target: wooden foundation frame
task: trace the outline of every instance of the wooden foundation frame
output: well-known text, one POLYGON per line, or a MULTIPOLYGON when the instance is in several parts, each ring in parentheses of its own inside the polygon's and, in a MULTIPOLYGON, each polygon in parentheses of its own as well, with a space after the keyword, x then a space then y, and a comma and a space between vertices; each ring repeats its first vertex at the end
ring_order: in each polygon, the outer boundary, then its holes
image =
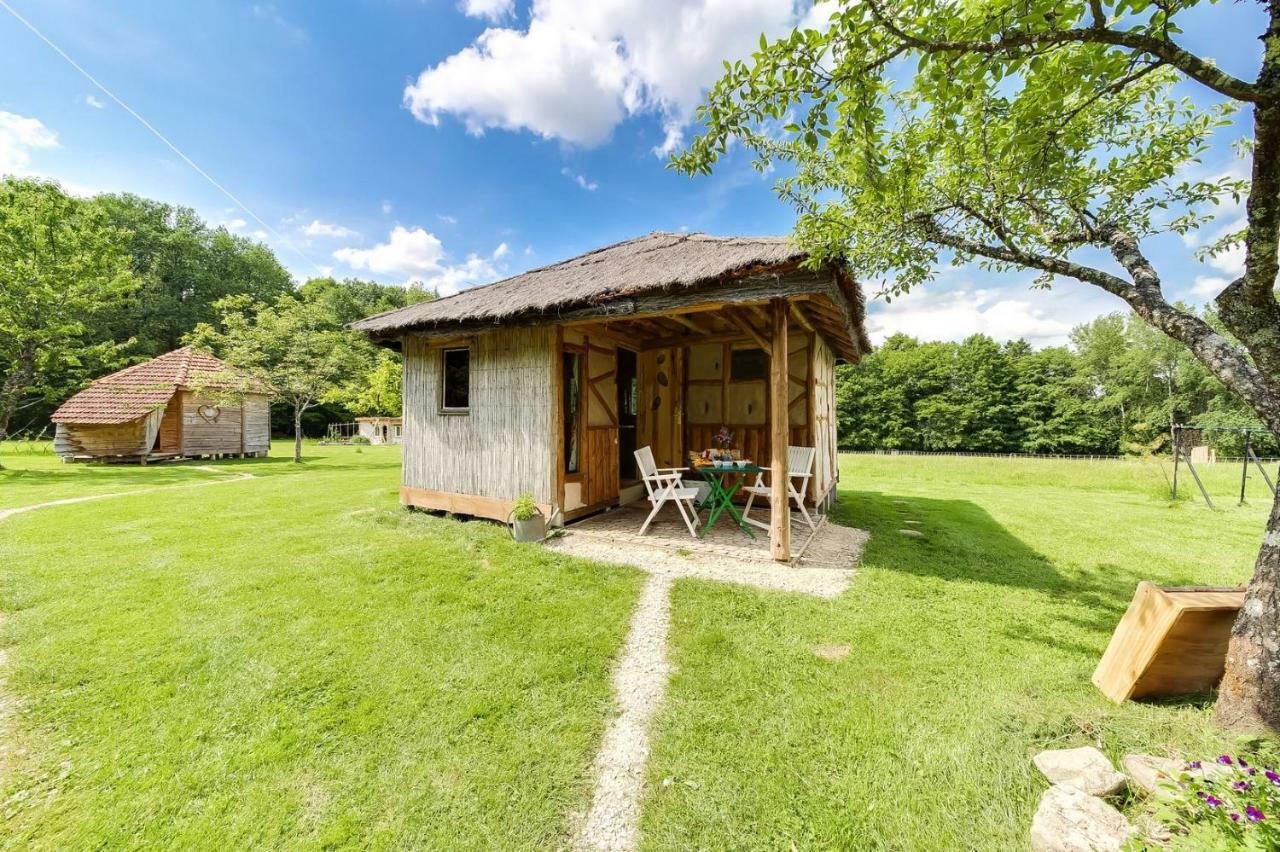
MULTIPOLYGON (((433 490, 403 485, 400 490, 401 503, 406 506, 433 511, 442 511, 447 513, 480 517, 506 522, 514 501, 509 500, 433 490)), ((538 504, 538 508, 547 516, 551 515, 552 507, 547 504, 538 504)))

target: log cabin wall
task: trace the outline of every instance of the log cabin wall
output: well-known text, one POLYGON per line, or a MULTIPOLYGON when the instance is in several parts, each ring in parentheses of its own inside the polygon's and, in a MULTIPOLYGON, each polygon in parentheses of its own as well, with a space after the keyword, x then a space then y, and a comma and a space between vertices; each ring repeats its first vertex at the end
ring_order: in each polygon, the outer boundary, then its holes
POLYGON ((267 453, 270 448, 270 397, 262 394, 248 394, 244 401, 244 430, 243 453, 267 453))
POLYGON ((839 479, 838 464, 835 357, 831 348, 821 336, 816 336, 811 354, 811 373, 813 380, 810 389, 811 398, 809 406, 813 427, 815 454, 814 476, 811 482, 810 496, 816 502, 826 499, 832 492, 839 479))
POLYGON ((461 343, 449 343, 449 349, 470 345, 468 411, 464 413, 442 412, 442 352, 445 347, 421 336, 404 337, 403 480, 402 500, 410 504, 493 517, 505 513, 503 507, 527 490, 544 509, 560 501, 552 493, 552 460, 555 454, 551 434, 554 388, 550 378, 555 336, 554 326, 503 328, 477 335, 461 343))
MULTIPOLYGON (((766 465, 770 456, 768 416, 769 404, 768 357, 750 342, 693 344, 686 349, 684 386, 685 406, 684 451, 696 452, 714 447, 713 438, 723 425, 734 435, 733 447, 747 458, 766 465), (734 352, 744 366, 753 361, 757 367, 762 363, 765 369, 761 377, 734 375, 734 352)), ((790 397, 788 410, 792 446, 813 446, 808 404, 814 335, 795 330, 789 335, 788 360, 790 397)), ((682 451, 678 463, 688 463, 682 451)))
POLYGON ((241 447, 243 410, 241 406, 222 404, 218 401, 183 389, 179 394, 182 413, 182 454, 190 456, 236 454, 247 451, 241 447))
POLYGON ((62 457, 83 456, 107 457, 112 456, 139 456, 148 454, 158 433, 163 415, 163 409, 158 409, 150 414, 133 421, 120 424, 89 424, 57 423, 54 443, 55 453, 62 457))

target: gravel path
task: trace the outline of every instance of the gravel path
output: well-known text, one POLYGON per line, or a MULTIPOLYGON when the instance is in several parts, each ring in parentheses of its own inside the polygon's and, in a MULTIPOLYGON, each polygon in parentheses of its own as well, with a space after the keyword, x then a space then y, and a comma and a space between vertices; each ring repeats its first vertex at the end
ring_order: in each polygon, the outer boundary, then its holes
POLYGON ((644 771, 649 751, 649 723, 661 703, 665 693, 669 670, 666 660, 666 646, 670 625, 670 576, 653 573, 644 586, 613 681, 619 713, 607 730, 593 766, 596 784, 591 805, 576 844, 579 850, 630 850, 635 848, 638 838, 638 821, 643 789, 644 771))
MULTIPOLYGON (((120 492, 114 492, 61 499, 47 502, 0 510, 0 522, 11 516, 43 508, 74 504, 103 499, 130 496, 167 490, 198 487, 241 481, 255 478, 252 473, 242 472, 234 476, 205 482, 185 483, 168 486, 160 486, 120 492)), ((224 473, 220 469, 206 465, 193 468, 212 473, 224 473)))

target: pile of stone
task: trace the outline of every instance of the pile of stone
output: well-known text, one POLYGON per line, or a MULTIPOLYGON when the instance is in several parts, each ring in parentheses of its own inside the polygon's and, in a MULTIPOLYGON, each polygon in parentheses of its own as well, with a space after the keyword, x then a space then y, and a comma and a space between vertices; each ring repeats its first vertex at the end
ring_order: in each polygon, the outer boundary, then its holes
POLYGON ((1134 792, 1146 796, 1164 795, 1167 791, 1162 785, 1177 779, 1184 765, 1176 760, 1140 754, 1127 755, 1122 762, 1126 773, 1118 772, 1111 762, 1095 747, 1043 751, 1034 757, 1034 764, 1053 785, 1043 795, 1031 826, 1031 848, 1037 852, 1105 852, 1122 849, 1131 838, 1141 835, 1149 842, 1162 843, 1168 839, 1167 831, 1153 820, 1139 828, 1104 798, 1118 793, 1127 786, 1134 792))

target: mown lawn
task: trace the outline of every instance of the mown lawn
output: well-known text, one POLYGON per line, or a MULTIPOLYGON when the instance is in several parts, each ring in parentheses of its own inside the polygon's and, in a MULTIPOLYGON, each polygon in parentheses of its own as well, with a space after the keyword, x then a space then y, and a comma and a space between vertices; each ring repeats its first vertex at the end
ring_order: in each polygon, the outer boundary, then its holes
MULTIPOLYGON (((399 448, 308 448, 309 463, 299 468, 277 457, 215 464, 258 479, 203 488, 183 488, 29 512, 0 523, 0 644, 7 652, 5 713, 0 713, 0 843, 13 849, 317 847, 543 849, 563 841, 573 812, 587 804, 589 766, 611 706, 608 675, 643 579, 639 572, 597 566, 511 543, 499 528, 407 513, 398 508, 399 448)), ((0 492, 10 505, 212 475, 187 468, 59 468, 53 460, 8 455, 0 492), (37 473, 50 473, 48 490, 28 487, 37 473)))
POLYGON ((1159 467, 1151 463, 844 456, 841 497, 835 519, 874 532, 859 575, 850 591, 831 602, 697 581, 683 581, 675 587, 672 659, 676 667, 651 758, 643 831, 647 848, 1021 849, 1045 783, 1029 762, 1038 749, 1097 744, 1117 762, 1128 751, 1210 754, 1226 744, 1208 723, 1208 698, 1164 704, 1112 705, 1089 684, 1092 671, 1139 579, 1175 584, 1236 583, 1248 578, 1269 505, 1259 482, 1251 484, 1251 506, 1234 507, 1240 468, 1219 466, 1208 475, 1222 511, 1212 512, 1189 499, 1171 505, 1159 467), (850 644, 851 655, 836 663, 812 653, 819 644, 850 644), (904 518, 919 519, 928 538, 914 541, 896 533, 904 518))

